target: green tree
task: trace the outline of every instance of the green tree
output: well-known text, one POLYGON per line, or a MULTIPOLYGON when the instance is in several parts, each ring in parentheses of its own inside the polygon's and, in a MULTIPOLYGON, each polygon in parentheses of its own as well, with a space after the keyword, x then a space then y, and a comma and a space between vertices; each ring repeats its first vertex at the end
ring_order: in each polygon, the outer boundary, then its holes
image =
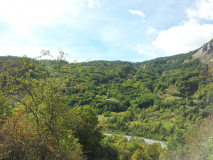
POLYGON ((146 146, 145 151, 147 157, 149 157, 149 159, 154 160, 159 158, 161 151, 161 145, 155 142, 155 143, 150 144, 146 146))
POLYGON ((45 159, 43 158, 52 159, 51 156, 58 156, 60 160, 66 157, 69 159, 82 158, 81 154, 81 150, 71 131, 64 131, 63 127, 64 125, 64 114, 69 110, 64 104, 64 97, 61 91, 64 89, 65 83, 61 83, 62 78, 58 76, 58 80, 48 77, 46 72, 41 70, 34 62, 26 57, 22 57, 15 61, 10 60, 1 64, 0 82, 1 84, 1 97, 11 101, 18 103, 14 111, 14 115, 18 114, 18 118, 13 119, 13 117, 1 128, 1 132, 4 136, 7 130, 12 133, 18 133, 12 136, 5 136, 1 143, 3 147, 7 146, 7 152, 3 153, 9 158, 18 155, 28 157, 31 159, 45 159), (47 150, 51 150, 52 155, 44 153, 42 148, 46 148, 47 150), (26 131, 26 135, 35 135, 32 137, 24 136, 24 139, 21 135, 23 131, 26 131), (13 132, 14 128, 9 127, 18 124, 22 124, 17 126, 17 132, 13 132), (16 141, 12 140, 16 137, 19 141, 21 145, 17 145, 16 141), (78 151, 79 157, 73 157, 75 151, 78 151), (27 146, 25 145, 26 141, 30 142, 27 146), (20 123, 23 119, 24 124, 20 123), (14 153, 18 150, 19 154, 14 153))
MULTIPOLYGON (((11 115, 13 107, 10 105, 9 105, 7 100, 3 97, 1 97, 0 100, 0 124, 4 123, 4 122, 7 118, 8 117, 11 115)), ((0 96, 2 95, 1 93, 0 96)))
POLYGON ((81 145, 83 145, 83 150, 95 151, 98 150, 99 144, 103 136, 101 132, 102 127, 98 126, 100 127, 97 126, 98 122, 98 120, 97 116, 94 111, 90 106, 85 106, 81 108, 76 107, 74 108, 69 112, 67 114, 68 119, 66 120, 69 122, 67 127, 71 129, 76 138, 78 138, 81 145))
POLYGON ((147 158, 143 149, 142 148, 138 148, 134 153, 131 158, 131 160, 146 160, 147 158))
POLYGON ((174 134, 174 136, 173 137, 169 139, 168 144, 168 149, 171 150, 175 150, 181 148, 182 145, 183 147, 184 143, 183 131, 182 131, 179 129, 175 129, 174 134))

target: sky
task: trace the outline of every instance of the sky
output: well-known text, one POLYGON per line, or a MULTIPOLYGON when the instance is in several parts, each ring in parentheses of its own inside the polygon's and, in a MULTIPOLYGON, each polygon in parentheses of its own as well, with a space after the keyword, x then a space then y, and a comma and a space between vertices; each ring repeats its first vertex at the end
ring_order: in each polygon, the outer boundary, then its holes
POLYGON ((39 56, 42 50, 49 50, 52 55, 56 58, 60 50, 67 54, 66 60, 70 62, 76 61, 80 62, 98 60, 107 60, 111 61, 116 60, 135 62, 140 62, 151 59, 185 53, 197 49, 209 41, 213 38, 213 0, 118 0, 17 0, 0 0, 0 56, 4 56, 8 55, 15 56, 25 56, 35 58, 39 56))

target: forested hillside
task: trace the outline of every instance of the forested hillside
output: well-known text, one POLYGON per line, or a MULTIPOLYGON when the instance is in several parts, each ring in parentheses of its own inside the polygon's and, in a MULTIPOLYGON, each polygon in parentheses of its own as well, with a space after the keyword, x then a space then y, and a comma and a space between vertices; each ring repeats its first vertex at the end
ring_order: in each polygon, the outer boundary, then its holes
MULTIPOLYGON (((189 147, 186 140, 195 128, 206 122, 208 118, 213 112, 213 82, 210 64, 202 63, 199 58, 192 57, 198 50, 191 52, 168 57, 163 57, 148 61, 135 63, 118 61, 94 61, 79 63, 69 63, 63 59, 64 53, 60 52, 59 58, 55 60, 38 60, 25 57, 0 57, 1 62, 0 67, 1 71, 0 80, 1 84, 0 111, 1 126, 0 127, 0 157, 5 157, 11 159, 83 159, 82 151, 88 151, 93 159, 103 158, 114 159, 154 159, 165 158, 177 153, 181 150, 181 154, 186 156, 190 154, 181 148, 183 146, 189 147), (142 139, 132 139, 128 141, 124 138, 117 136, 105 137, 102 133, 115 133, 154 139, 168 142, 168 148, 161 148, 159 144, 145 144, 142 139)), ((204 152, 206 157, 212 154, 204 152)))

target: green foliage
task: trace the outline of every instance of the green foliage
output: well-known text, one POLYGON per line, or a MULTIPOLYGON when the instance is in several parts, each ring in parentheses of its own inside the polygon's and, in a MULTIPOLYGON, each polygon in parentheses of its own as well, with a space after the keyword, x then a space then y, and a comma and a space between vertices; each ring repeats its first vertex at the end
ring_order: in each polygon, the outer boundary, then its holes
POLYGON ((8 116, 9 118, 12 112, 13 107, 9 105, 7 100, 2 96, 1 95, 0 93, 1 98, 0 99, 0 124, 4 123, 4 122, 7 118, 8 116))
POLYGON ((181 129, 176 129, 174 132, 174 137, 170 138, 168 142, 168 149, 171 150, 175 150, 179 148, 184 145, 184 142, 183 131, 179 130, 181 129))
POLYGON ((111 112, 109 111, 105 112, 104 115, 103 113, 104 117, 109 117, 111 112))
MULTIPOLYGON (((187 130, 195 125, 199 124, 213 112, 212 106, 213 102, 212 88, 213 90, 212 76, 202 65, 198 59, 192 60, 192 56, 196 51, 169 57, 158 58, 150 61, 135 63, 116 61, 96 61, 80 63, 69 63, 64 60, 65 53, 59 50, 59 55, 56 60, 40 60, 30 59, 26 57, 1 57, 0 72, 0 105, 1 133, 5 134, 7 129, 12 133, 13 130, 9 126, 23 120, 24 123, 19 126, 21 131, 26 126, 25 141, 29 144, 35 143, 37 148, 43 148, 38 142, 45 142, 45 147, 50 149, 56 153, 61 152, 61 156, 70 155, 73 150, 68 153, 69 143, 78 148, 78 152, 81 158, 81 146, 83 150, 91 150, 94 156, 99 157, 103 156, 112 159, 113 155, 117 158, 124 159, 139 159, 154 159, 156 154, 159 158, 159 153, 154 146, 144 147, 138 146, 136 142, 116 141, 101 140, 103 137, 101 133, 102 128, 101 125, 107 130, 162 140, 169 140, 168 147, 171 150, 180 150, 184 144, 183 138, 185 135, 183 129, 187 130), (106 117, 99 125, 96 114, 101 114, 106 117), (20 120, 16 121, 12 119, 20 113, 20 120), (36 136, 30 140, 31 134, 35 134, 36 136), (191 60, 186 63, 186 59, 191 60), (63 135, 59 137, 59 132, 63 135), (113 154, 108 154, 109 150, 113 154)), ((32 149, 32 153, 41 151, 34 150, 30 145, 24 148, 26 151, 32 149)), ((16 133, 15 137, 22 143, 20 134, 16 133)), ((43 50, 42 55, 50 55, 48 50, 43 50)), ((5 145, 8 141, 5 139, 0 143, 5 145)), ((16 142, 12 144, 19 146, 16 142)), ((8 140, 13 141, 8 136, 8 140)), ((19 152, 19 148, 15 152, 19 152)))
POLYGON ((142 148, 138 148, 132 156, 131 159, 134 160, 146 160, 146 156, 142 148))
POLYGON ((1 140, 0 141, 0 156, 5 158, 12 159, 30 159, 34 160, 38 159, 83 159, 81 150, 81 146, 79 144, 77 139, 73 136, 71 132, 64 133, 59 127, 55 127, 54 134, 47 134, 49 133, 42 134, 38 134, 35 129, 35 125, 27 118, 25 112, 22 110, 18 110, 20 111, 14 113, 12 118, 8 119, 7 122, 2 125, 0 129, 1 140))
POLYGON ((4 138, 1 141, 1 152, 0 154, 10 159, 17 159, 30 157, 30 159, 56 159, 71 159, 82 159, 82 155, 80 146, 74 137, 71 130, 63 130, 65 116, 64 115, 68 109, 64 105, 64 99, 62 94, 63 84, 59 86, 59 83, 51 78, 47 78, 44 72, 34 65, 32 61, 25 57, 19 59, 13 67, 14 61, 9 61, 5 63, 2 63, 2 69, 0 77, 2 97, 11 101, 12 102, 18 102, 13 112, 13 116, 6 121, 1 128, 1 134, 4 138))
POLYGON ((167 160, 168 159, 201 159, 208 160, 212 159, 213 152, 212 151, 212 116, 203 121, 201 124, 194 125, 183 134, 183 132, 179 130, 177 130, 176 129, 174 138, 169 141, 168 146, 169 148, 168 152, 164 155, 163 159, 167 160))
POLYGON ((68 119, 66 120, 70 123, 67 124, 67 128, 70 128, 73 132, 73 133, 77 139, 78 137, 79 143, 83 146, 83 150, 89 151, 93 151, 95 155, 95 152, 99 145, 99 143, 103 137, 103 136, 101 133, 101 127, 97 127, 98 121, 98 119, 93 109, 89 106, 85 106, 82 108, 73 108, 68 114, 67 112, 68 119))
POLYGON ((117 147, 111 143, 108 139, 108 138, 109 137, 105 138, 101 141, 101 152, 99 154, 100 157, 104 157, 108 159, 115 160, 119 159, 118 158, 118 153, 119 155, 117 147))
MULTIPOLYGON (((145 160, 150 159, 156 160, 154 159, 159 159, 160 155, 160 154, 162 151, 160 144, 156 143, 151 144, 147 144, 143 141, 133 138, 131 138, 128 142, 127 138, 121 136, 115 135, 111 135, 113 136, 107 136, 104 140, 105 143, 109 143, 111 146, 115 146, 118 149, 117 152, 118 153, 117 158, 120 160, 139 160, 143 159, 145 160)), ((113 151, 112 152, 113 154, 113 151)))
POLYGON ((156 143, 149 144, 151 145, 146 146, 145 151, 145 152, 147 159, 149 159, 154 160, 159 158, 161 150, 161 145, 155 142, 156 143))

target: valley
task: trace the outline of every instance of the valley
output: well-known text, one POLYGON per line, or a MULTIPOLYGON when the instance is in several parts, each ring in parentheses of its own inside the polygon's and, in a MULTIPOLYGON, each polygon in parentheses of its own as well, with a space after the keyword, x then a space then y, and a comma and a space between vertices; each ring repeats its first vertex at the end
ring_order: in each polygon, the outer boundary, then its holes
MULTIPOLYGON (((0 80, 1 86, 0 97, 0 116, 1 120, 0 133, 0 157, 9 157, 26 155, 36 157, 41 155, 50 160, 57 155, 63 159, 83 159, 83 151, 91 151, 93 158, 122 159, 133 159, 138 156, 144 157, 144 159, 168 159, 168 156, 178 155, 191 156, 192 152, 191 148, 196 146, 196 140, 210 142, 212 137, 211 127, 204 127, 212 125, 211 118, 213 111, 213 65, 211 57, 213 57, 213 39, 200 48, 191 52, 168 57, 163 57, 143 62, 107 61, 91 61, 79 63, 69 63, 63 59, 63 54, 57 60, 43 60, 31 59, 27 57, 0 57, 1 62, 0 67, 0 80), (199 136, 194 134, 200 127, 199 132, 199 136), (10 152, 14 145, 14 152, 10 152), (194 138, 191 142, 189 137, 194 138), (209 136, 204 136, 206 132, 209 136), (44 154, 42 150, 46 151, 44 154)), ((211 144, 207 143, 204 156, 209 157, 213 155, 212 151, 208 148, 211 144)))

